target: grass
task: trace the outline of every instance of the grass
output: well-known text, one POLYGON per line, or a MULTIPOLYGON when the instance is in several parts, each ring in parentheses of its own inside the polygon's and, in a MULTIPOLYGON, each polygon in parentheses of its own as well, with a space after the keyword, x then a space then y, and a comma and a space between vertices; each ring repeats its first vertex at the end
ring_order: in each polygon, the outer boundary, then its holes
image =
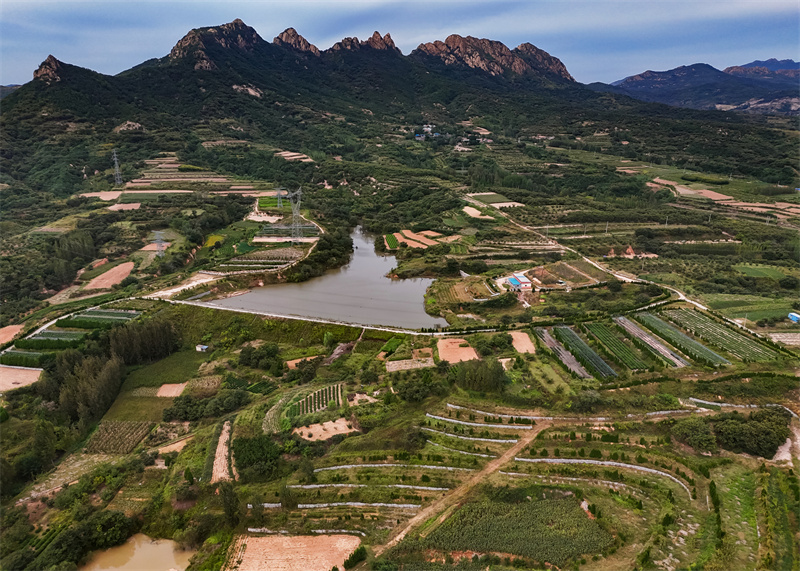
POLYGON ((144 421, 161 422, 163 419, 163 411, 172 405, 174 399, 162 397, 138 397, 132 396, 128 393, 121 393, 114 403, 103 418, 104 421, 144 421))
POLYGON ((508 198, 498 193, 492 193, 488 194, 483 194, 472 197, 486 204, 493 204, 497 203, 510 202, 508 198))
POLYGON ((763 277, 778 280, 786 276, 784 273, 775 268, 767 266, 749 265, 738 265, 736 266, 732 266, 736 271, 749 277, 761 278, 763 277))
POLYGON ((225 239, 225 237, 221 235, 217 234, 211 234, 207 239, 203 247, 209 248, 213 246, 218 242, 222 243, 225 239))
POLYGON ((123 390, 129 390, 140 387, 156 387, 166 383, 181 383, 187 381, 195 375, 200 365, 207 358, 206 354, 194 351, 181 351, 153 364, 142 367, 131 372, 125 382, 123 390))

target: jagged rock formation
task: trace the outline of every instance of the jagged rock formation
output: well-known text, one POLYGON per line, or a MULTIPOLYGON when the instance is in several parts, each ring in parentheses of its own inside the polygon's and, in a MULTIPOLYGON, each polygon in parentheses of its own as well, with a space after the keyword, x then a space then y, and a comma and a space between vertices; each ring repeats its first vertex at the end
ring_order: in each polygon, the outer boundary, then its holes
POLYGON ((450 36, 443 42, 422 43, 411 55, 418 58, 426 56, 440 59, 447 65, 459 65, 482 70, 493 76, 498 76, 510 72, 520 75, 531 73, 538 74, 551 74, 573 82, 574 80, 560 60, 528 43, 523 44, 512 50, 499 41, 476 38, 471 36, 463 37, 455 34, 450 36))
POLYGON ((378 50, 388 50, 400 53, 389 33, 382 37, 376 30, 371 37, 365 41, 359 41, 357 37, 348 37, 333 45, 328 51, 338 51, 345 50, 356 51, 365 48, 370 48, 378 50))
POLYGON ((273 39, 273 44, 279 46, 296 50, 302 52, 308 52, 316 56, 320 56, 320 50, 314 45, 309 42, 294 29, 291 26, 273 39))
POLYGON ((48 85, 52 82, 57 82, 61 80, 60 73, 63 68, 63 64, 51 54, 46 59, 33 74, 33 79, 40 79, 46 81, 48 85))
POLYGON ((259 43, 265 42, 254 29, 248 26, 239 18, 230 23, 215 27, 194 29, 185 36, 174 46, 169 55, 170 60, 189 58, 195 58, 195 69, 214 70, 218 67, 209 56, 207 50, 215 45, 225 48, 234 48, 244 51, 250 51, 259 43))

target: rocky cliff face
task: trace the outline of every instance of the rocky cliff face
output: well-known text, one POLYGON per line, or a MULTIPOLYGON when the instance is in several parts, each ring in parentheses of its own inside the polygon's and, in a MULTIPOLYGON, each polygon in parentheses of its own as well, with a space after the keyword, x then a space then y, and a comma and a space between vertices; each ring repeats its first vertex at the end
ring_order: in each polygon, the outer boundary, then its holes
POLYGON ((529 74, 551 74, 573 82, 574 80, 561 61, 530 44, 523 44, 512 50, 500 42, 468 36, 451 35, 444 42, 438 41, 422 44, 410 55, 418 57, 428 56, 440 59, 447 65, 460 65, 482 70, 493 76, 501 75, 510 72, 520 75, 529 74))
POLYGON ((753 67, 737 66, 732 66, 723 70, 725 73, 736 76, 757 79, 787 81, 796 80, 800 78, 800 69, 784 69, 772 70, 766 67, 757 66, 753 67))
POLYGON ((189 57, 195 58, 195 69, 214 70, 217 66, 208 55, 207 49, 215 45, 231 49, 238 49, 244 51, 252 51, 255 45, 264 41, 253 28, 249 27, 239 18, 230 23, 215 27, 195 29, 191 31, 174 46, 169 55, 170 60, 183 59, 189 57))
POLYGON ((328 50, 333 52, 345 50, 355 51, 367 48, 378 50, 387 50, 397 52, 399 55, 400 51, 396 46, 390 35, 381 36, 376 30, 371 37, 365 41, 359 41, 357 37, 348 37, 335 44, 328 50))
POLYGON ((316 56, 320 56, 320 50, 314 45, 309 42, 294 29, 290 27, 273 39, 273 44, 279 46, 302 52, 307 52, 316 56))
POLYGON ((531 66, 532 68, 556 75, 570 81, 575 81, 563 63, 557 58, 529 43, 522 43, 512 51, 519 56, 531 66))
POLYGON ((33 74, 33 78, 45 81, 48 85, 53 82, 57 82, 61 80, 60 73, 63 68, 63 64, 52 55, 48 55, 46 59, 33 74))

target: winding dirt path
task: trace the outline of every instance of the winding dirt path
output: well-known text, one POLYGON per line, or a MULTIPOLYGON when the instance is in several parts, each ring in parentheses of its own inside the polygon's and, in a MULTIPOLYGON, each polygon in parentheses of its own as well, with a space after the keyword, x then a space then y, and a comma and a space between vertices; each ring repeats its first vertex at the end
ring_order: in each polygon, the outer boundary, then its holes
POLYGON ((482 469, 472 475, 460 485, 421 510, 406 523, 404 527, 394 534, 385 545, 375 547, 375 555, 377 556, 398 543, 413 529, 437 513, 443 512, 439 518, 440 524, 449 514, 446 510, 460 501, 477 485, 508 462, 513 461, 515 456, 519 454, 524 448, 530 444, 541 431, 551 426, 551 422, 546 421, 537 424, 533 430, 527 431, 519 437, 519 441, 500 456, 486 464, 482 469))

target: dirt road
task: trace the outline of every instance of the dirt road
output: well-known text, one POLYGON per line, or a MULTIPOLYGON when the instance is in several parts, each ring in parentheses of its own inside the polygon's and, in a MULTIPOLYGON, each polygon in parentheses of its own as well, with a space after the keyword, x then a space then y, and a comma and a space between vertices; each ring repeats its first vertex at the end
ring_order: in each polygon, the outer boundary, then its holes
POLYGON ((445 510, 461 501, 473 488, 510 461, 532 442, 541 431, 551 426, 551 422, 543 422, 538 424, 531 430, 520 436, 519 441, 499 457, 487 463, 485 467, 471 476, 459 486, 424 508, 408 521, 405 526, 396 533, 392 537, 385 545, 375 547, 375 555, 377 556, 398 543, 413 529, 437 513, 443 512, 438 521, 443 521, 448 514, 445 510))

